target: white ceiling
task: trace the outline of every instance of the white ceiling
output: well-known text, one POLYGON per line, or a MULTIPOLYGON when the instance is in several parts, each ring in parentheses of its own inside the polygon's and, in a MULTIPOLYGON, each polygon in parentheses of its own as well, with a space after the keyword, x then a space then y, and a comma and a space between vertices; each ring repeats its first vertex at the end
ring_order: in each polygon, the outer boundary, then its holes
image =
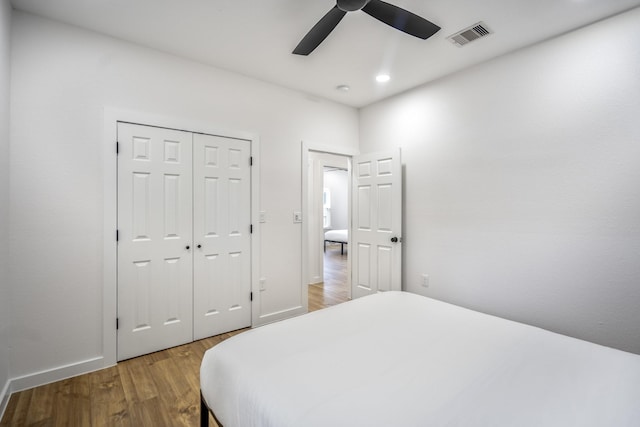
POLYGON ((402 33, 378 21, 361 11, 349 13, 323 43, 308 57, 293 55, 291 51, 316 22, 335 5, 335 0, 10 0, 14 8, 106 34, 204 63, 355 107, 361 107, 470 66, 575 29, 640 5, 639 0, 386 0, 391 3, 424 17, 443 28, 432 38, 423 40, 402 33), (445 37, 482 20, 495 33, 460 48, 449 42, 445 37), (382 71, 391 75, 391 81, 383 84, 376 83, 375 76, 382 71), (336 91, 336 85, 350 85, 350 92, 336 91))

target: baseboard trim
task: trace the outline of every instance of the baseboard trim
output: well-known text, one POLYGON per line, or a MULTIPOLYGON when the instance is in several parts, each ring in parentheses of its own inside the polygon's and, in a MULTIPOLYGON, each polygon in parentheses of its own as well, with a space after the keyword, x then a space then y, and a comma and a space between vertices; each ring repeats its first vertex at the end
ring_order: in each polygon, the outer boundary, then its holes
POLYGON ((94 358, 71 364, 22 376, 8 380, 4 386, 0 395, 0 421, 3 417, 11 396, 14 393, 69 378, 102 369, 107 367, 103 356, 99 356, 94 358))
POLYGON ((10 390, 10 388, 11 380, 7 380, 7 381, 2 389, 0 393, 0 420, 2 420, 2 416, 3 417, 11 395, 10 390))
POLYGON ((10 394, 58 381, 106 368, 104 356, 97 357, 51 369, 38 372, 11 379, 9 389, 10 394))
POLYGON ((271 313, 264 315, 258 317, 260 323, 252 325, 253 327, 260 326, 275 322, 282 320, 300 315, 306 313, 306 312, 303 306, 299 306, 271 313))

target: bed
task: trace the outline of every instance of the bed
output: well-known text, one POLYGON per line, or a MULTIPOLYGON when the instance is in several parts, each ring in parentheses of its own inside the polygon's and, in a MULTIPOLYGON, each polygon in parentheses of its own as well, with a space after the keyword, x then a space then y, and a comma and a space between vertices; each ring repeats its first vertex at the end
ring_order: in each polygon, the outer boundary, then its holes
POLYGON ((406 292, 385 292, 361 298, 302 316, 251 330, 224 341, 206 352, 201 365, 202 423, 208 422, 208 410, 224 427, 267 426, 546 426, 640 426, 640 356, 601 346, 406 292))
POLYGON ((348 243, 348 230, 330 230, 325 232, 324 245, 324 250, 326 253, 326 243, 339 243, 341 246, 341 254, 344 254, 344 245, 348 243))

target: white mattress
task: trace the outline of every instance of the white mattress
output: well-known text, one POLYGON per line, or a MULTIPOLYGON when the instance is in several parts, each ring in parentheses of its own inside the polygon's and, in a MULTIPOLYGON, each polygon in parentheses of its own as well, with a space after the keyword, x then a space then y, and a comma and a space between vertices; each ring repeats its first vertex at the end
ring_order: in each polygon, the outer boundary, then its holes
POLYGON ((325 233, 325 240, 327 240, 335 242, 339 242, 348 243, 348 230, 330 230, 326 232, 325 233))
POLYGON ((242 333, 206 351, 201 367, 201 392, 223 427, 248 426, 481 426, 640 426, 640 356, 597 345, 404 292, 385 292, 242 333))

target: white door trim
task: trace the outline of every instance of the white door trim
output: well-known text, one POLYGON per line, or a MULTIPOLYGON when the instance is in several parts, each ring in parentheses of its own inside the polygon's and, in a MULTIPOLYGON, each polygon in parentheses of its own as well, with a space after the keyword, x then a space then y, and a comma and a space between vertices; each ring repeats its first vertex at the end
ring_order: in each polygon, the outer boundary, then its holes
MULTIPOLYGON (((308 310, 308 286, 309 264, 309 235, 307 218, 309 218, 310 210, 307 191, 308 193, 309 152, 318 152, 343 156, 351 158, 359 154, 358 150, 348 148, 309 143, 302 141, 301 165, 302 169, 302 183, 301 190, 303 226, 301 244, 302 261, 301 276, 301 283, 304 308, 306 313, 308 310)), ((347 277, 348 282, 349 298, 351 290, 351 277, 350 273, 347 277)), ((351 257, 348 257, 348 268, 351 272, 351 257)), ((349 205, 348 210, 349 218, 351 214, 351 208, 349 205)), ((349 182, 349 193, 351 192, 351 182, 349 182)), ((349 229, 351 228, 350 219, 349 220, 349 229)), ((351 234, 349 233, 349 243, 351 234)), ((349 195, 349 201, 351 196, 349 195)))
POLYGON ((117 122, 127 122, 207 134, 250 140, 253 163, 251 174, 251 221, 253 225, 251 248, 251 287, 254 297, 252 305, 252 312, 259 308, 259 259, 260 237, 259 208, 260 147, 258 134, 229 130, 211 123, 206 123, 183 118, 172 117, 109 107, 104 108, 102 155, 103 159, 103 303, 103 338, 102 342, 103 368, 117 364, 117 337, 116 324, 117 302, 117 251, 116 238, 117 216, 117 158, 116 154, 117 122))

